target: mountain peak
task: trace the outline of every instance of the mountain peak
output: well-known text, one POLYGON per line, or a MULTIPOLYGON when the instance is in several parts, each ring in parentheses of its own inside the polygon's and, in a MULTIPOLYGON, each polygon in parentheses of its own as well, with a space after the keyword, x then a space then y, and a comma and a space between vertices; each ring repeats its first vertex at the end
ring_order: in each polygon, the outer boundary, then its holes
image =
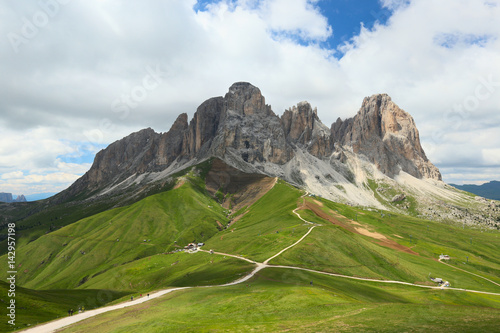
POLYGON ((258 90, 260 94, 260 89, 248 82, 244 82, 242 81, 240 82, 236 82, 231 85, 229 89, 229 93, 238 93, 243 91, 252 90, 258 90))
POLYGON ((270 106, 265 104, 265 99, 262 95, 260 89, 247 82, 236 82, 229 88, 229 92, 224 96, 228 110, 233 111, 245 116, 257 114, 270 115, 272 112, 270 106))
POLYGON ((387 94, 377 94, 365 98, 360 109, 355 117, 344 122, 338 120, 332 127, 332 134, 334 138, 353 148, 353 152, 363 154, 385 174, 391 177, 395 176, 402 170, 417 178, 428 178, 441 180, 441 175, 439 171, 427 158, 420 144, 419 133, 414 121, 410 114, 398 107, 387 94))

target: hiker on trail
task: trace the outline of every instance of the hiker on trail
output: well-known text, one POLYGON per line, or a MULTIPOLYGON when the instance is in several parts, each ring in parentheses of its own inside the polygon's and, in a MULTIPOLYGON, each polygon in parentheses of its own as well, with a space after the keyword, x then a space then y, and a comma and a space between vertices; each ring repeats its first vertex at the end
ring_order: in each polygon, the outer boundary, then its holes
POLYGON ((69 309, 68 312, 68 316, 71 316, 71 309, 69 309))
POLYGON ((82 306, 82 312, 86 311, 85 310, 84 306, 83 308, 82 306))
POLYGON ((310 281, 310 285, 313 285, 313 281, 310 281))
POLYGON ((70 311, 70 316, 72 316, 74 311, 73 310, 72 308, 70 311))
POLYGON ((133 296, 131 296, 131 301, 133 301, 133 296))
POLYGON ((149 297, 149 292, 147 295, 148 299, 149 297))

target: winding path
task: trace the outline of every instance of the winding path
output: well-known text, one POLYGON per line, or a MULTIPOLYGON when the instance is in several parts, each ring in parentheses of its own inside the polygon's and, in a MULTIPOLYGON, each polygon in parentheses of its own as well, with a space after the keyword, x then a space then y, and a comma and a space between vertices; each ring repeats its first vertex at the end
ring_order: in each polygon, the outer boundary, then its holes
MULTIPOLYGON (((213 254, 228 256, 249 262, 255 264, 256 268, 251 272, 245 276, 232 282, 220 285, 203 286, 204 288, 215 287, 233 286, 248 281, 258 272, 265 268, 281 268, 299 270, 320 274, 349 279, 356 280, 380 283, 405 285, 429 289, 443 289, 485 294, 500 296, 500 293, 496 293, 456 288, 419 285, 407 282, 400 281, 382 280, 350 276, 339 274, 320 271, 304 268, 292 266, 274 265, 268 263, 270 261, 301 242, 311 233, 314 228, 321 225, 308 221, 303 218, 297 213, 298 207, 291 211, 300 219, 311 226, 307 232, 297 241, 261 263, 255 261, 244 257, 220 252, 213 252, 213 254)), ((197 287, 179 287, 157 291, 159 292, 150 293, 149 297, 145 296, 132 301, 125 302, 115 305, 99 308, 56 320, 28 329, 20 331, 24 333, 50 333, 83 320, 90 318, 103 313, 136 305, 157 298, 174 291, 195 288, 197 287)), ((500 284, 478 275, 444 263, 439 260, 442 263, 465 272, 479 277, 500 286, 500 284)), ((199 249, 199 251, 209 253, 209 251, 199 249)), ((303 199, 309 192, 305 192, 303 199)))
POLYGON ((442 261, 441 257, 438 261, 443 264, 458 270, 462 271, 480 278, 485 280, 498 286, 500 286, 500 284, 491 280, 487 278, 471 272, 465 270, 451 265, 442 261))

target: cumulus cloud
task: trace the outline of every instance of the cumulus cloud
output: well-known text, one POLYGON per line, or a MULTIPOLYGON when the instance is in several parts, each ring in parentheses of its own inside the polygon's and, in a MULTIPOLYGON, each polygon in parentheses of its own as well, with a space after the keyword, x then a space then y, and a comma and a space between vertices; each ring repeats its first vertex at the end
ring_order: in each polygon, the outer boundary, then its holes
POLYGON ((8 180, 19 179, 23 178, 24 175, 22 171, 13 171, 15 172, 11 172, 3 174, 2 174, 0 178, 3 180, 8 180))
POLYGON ((234 81, 248 81, 259 87, 277 114, 300 101, 307 100, 317 107, 320 118, 329 126, 338 117, 345 118, 355 115, 364 97, 376 93, 388 93, 398 105, 413 115, 420 130, 420 136, 429 158, 442 168, 445 181, 450 167, 467 164, 467 175, 484 175, 480 167, 500 171, 496 149, 500 144, 500 34, 496 26, 500 18, 500 1, 430 1, 382 0, 390 17, 384 25, 378 22, 341 46, 330 48, 323 44, 335 31, 335 22, 329 22, 321 8, 321 1, 303 0, 220 0, 201 6, 194 0, 124 2, 116 1, 47 1, 37 2, 4 1, 0 6, 0 35, 12 37, 0 39, 1 54, 0 101, 2 138, 0 142, 0 169, 2 190, 8 186, 16 193, 14 182, 4 179, 22 171, 28 195, 36 179, 45 187, 52 181, 60 187, 66 186, 90 166, 89 157, 108 144, 142 128, 151 127, 158 131, 167 131, 179 112, 193 114, 199 104, 209 97, 223 95, 234 81), (43 23, 44 4, 57 2, 46 19, 43 23), (13 43, 13 35, 23 38, 13 43), (30 32, 30 24, 36 28, 30 32))

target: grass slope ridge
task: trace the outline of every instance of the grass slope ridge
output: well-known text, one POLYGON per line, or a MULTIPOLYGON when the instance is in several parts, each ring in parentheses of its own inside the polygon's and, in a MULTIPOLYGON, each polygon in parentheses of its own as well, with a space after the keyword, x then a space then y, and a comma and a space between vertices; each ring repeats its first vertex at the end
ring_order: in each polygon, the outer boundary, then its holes
POLYGON ((303 215, 313 216, 315 222, 322 222, 323 226, 314 230, 307 239, 271 262, 273 264, 290 265, 333 273, 362 277, 402 281, 427 285, 436 285, 429 280, 429 273, 449 281, 453 287, 499 292, 498 286, 467 273, 451 268, 436 261, 440 254, 448 254, 452 258, 449 263, 456 267, 481 275, 500 283, 500 259, 497 254, 500 249, 500 240, 498 231, 483 232, 473 229, 464 229, 431 221, 427 221, 407 216, 381 211, 362 210, 319 198, 308 198, 305 200, 314 202, 329 219, 323 220, 309 210, 298 211, 303 215))
POLYGON ((264 261, 287 246, 292 244, 299 239, 306 231, 308 227, 291 212, 295 209, 302 192, 283 181, 278 181, 272 189, 270 190, 248 209, 241 218, 228 229, 223 231, 207 241, 206 246, 216 251, 241 255, 248 258, 259 261, 264 261))

